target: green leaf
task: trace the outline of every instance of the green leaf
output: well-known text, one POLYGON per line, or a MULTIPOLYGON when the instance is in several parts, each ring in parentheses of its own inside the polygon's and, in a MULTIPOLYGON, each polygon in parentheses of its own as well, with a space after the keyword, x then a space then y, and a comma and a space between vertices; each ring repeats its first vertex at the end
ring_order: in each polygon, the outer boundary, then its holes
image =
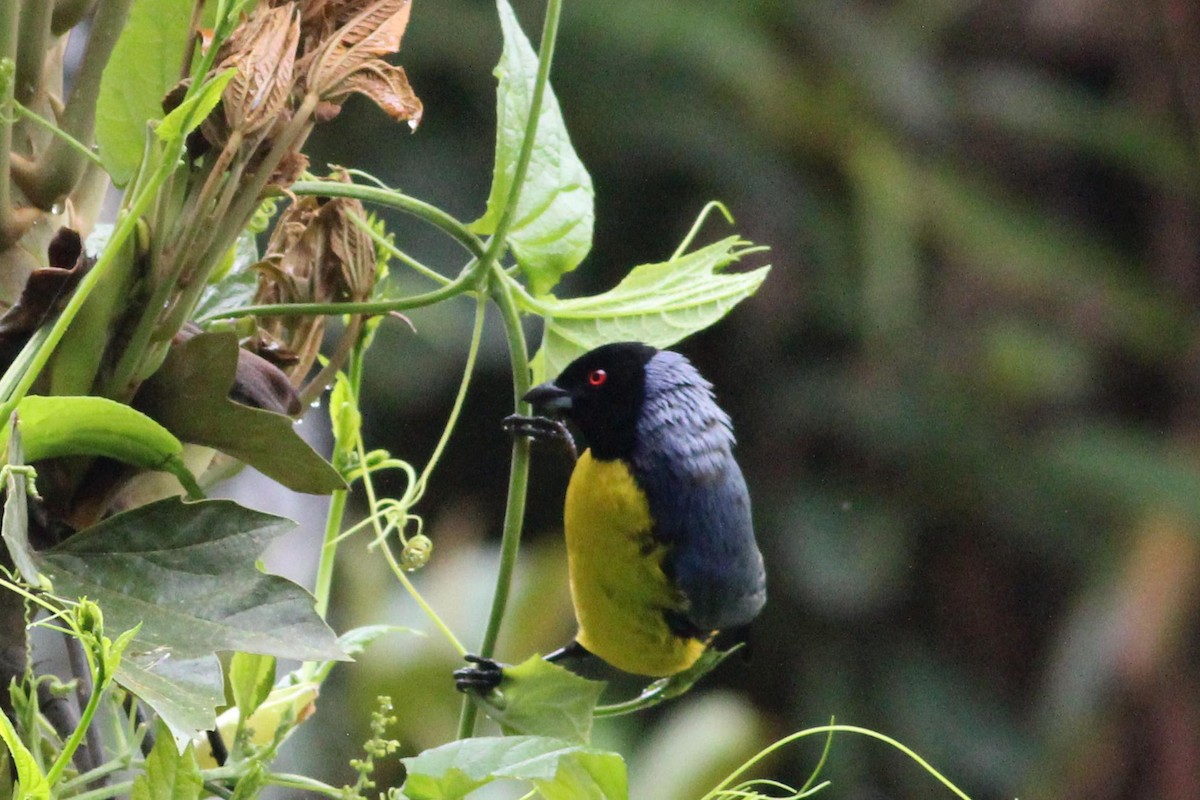
POLYGON ((169 143, 179 141, 193 130, 198 127, 217 105, 226 86, 237 72, 233 69, 229 69, 208 80, 201 88, 168 114, 155 129, 156 135, 161 141, 169 143))
POLYGON ((129 800, 198 800, 203 787, 203 781, 190 745, 180 753, 165 727, 160 725, 157 731, 155 744, 146 760, 145 771, 134 780, 129 800))
POLYGON ((237 336, 232 333, 199 334, 172 348, 162 366, 140 388, 136 403, 148 415, 158 421, 183 441, 211 447, 239 459, 293 490, 311 493, 327 493, 346 486, 338 472, 298 436, 290 417, 240 404, 228 399, 236 374, 238 355, 237 336))
POLYGON ((536 382, 555 376, 575 357, 605 343, 624 340, 638 340, 656 347, 667 347, 719 320, 737 304, 758 289, 770 268, 766 266, 745 273, 723 274, 722 270, 745 255, 760 250, 735 237, 729 237, 693 252, 673 258, 666 262, 635 267, 616 287, 602 294, 574 299, 539 298, 537 308, 545 317, 545 329, 541 346, 532 363, 536 382))
POLYGON ((238 239, 230 254, 231 262, 227 271, 218 279, 206 286, 193 312, 193 319, 201 319, 224 312, 232 311, 250 304, 253 300, 258 288, 258 272, 253 267, 259 260, 256 240, 254 235, 245 231, 238 239))
POLYGON ((225 696, 220 663, 216 656, 211 654, 195 658, 173 658, 166 649, 158 652, 132 653, 122 659, 115 675, 116 682, 135 694, 152 708, 169 728, 177 743, 181 747, 199 732, 212 729, 216 718, 216 709, 225 703, 225 696))
POLYGON ((577 744, 587 744, 590 740, 594 709, 605 686, 603 682, 588 680, 535 655, 521 664, 504 668, 500 691, 484 697, 473 696, 486 714, 500 724, 506 734, 525 734, 551 737, 577 744))
POLYGON ((95 133, 101 159, 115 184, 122 187, 131 178, 143 157, 148 121, 162 118, 162 98, 178 81, 189 29, 192 6, 178 0, 134 0, 126 25, 104 70, 96 104, 95 133))
POLYGON ((294 526, 291 521, 220 500, 185 503, 174 497, 113 516, 39 555, 40 566, 61 595, 91 598, 103 608, 107 626, 120 631, 142 625, 136 640, 142 652, 160 647, 174 659, 200 656, 219 651, 237 651, 304 660, 345 660, 331 631, 315 612, 313 597, 301 587, 281 577, 259 572, 254 561, 271 541, 294 526))
POLYGON ((509 737, 480 737, 453 742, 427 751, 415 757, 402 759, 407 771, 407 778, 403 788, 405 795, 413 800, 455 800, 497 779, 507 779, 533 782, 543 797, 553 800, 576 800, 580 798, 619 800, 627 797, 626 767, 618 754, 567 743, 557 739, 531 736, 509 737))
POLYGON ((23 579, 32 586, 41 586, 41 581, 34 558, 34 552, 28 536, 28 498, 30 470, 24 467, 25 459, 18 414, 12 417, 5 475, 5 497, 3 513, 2 534, 9 556, 23 579))
MULTIPOLYGON (((591 249, 594 217, 594 191, 591 179, 571 144, 557 100, 548 85, 543 96, 530 163, 508 234, 508 245, 536 295, 548 293, 564 274, 576 268, 591 249)), ((485 215, 470 225, 471 231, 486 235, 494 233, 510 194, 529 114, 538 65, 537 55, 526 38, 507 0, 497 0, 504 41, 503 53, 494 73, 499 80, 497 99, 497 135, 493 181, 485 215)))
POLYGON ((182 461, 183 445, 171 432, 146 415, 126 405, 98 396, 30 396, 22 399, 17 407, 26 461, 73 456, 102 456, 146 469, 167 471, 175 475, 192 497, 202 496, 196 481, 182 461))
POLYGON ((243 719, 247 719, 266 699, 274 686, 277 660, 273 657, 239 652, 232 656, 229 669, 229 681, 235 704, 243 719))
POLYGON ((16 768, 18 784, 17 790, 13 796, 14 800, 50 800, 50 786, 32 754, 20 739, 13 725, 9 720, 6 714, 0 713, 0 736, 6 744, 13 764, 16 768))

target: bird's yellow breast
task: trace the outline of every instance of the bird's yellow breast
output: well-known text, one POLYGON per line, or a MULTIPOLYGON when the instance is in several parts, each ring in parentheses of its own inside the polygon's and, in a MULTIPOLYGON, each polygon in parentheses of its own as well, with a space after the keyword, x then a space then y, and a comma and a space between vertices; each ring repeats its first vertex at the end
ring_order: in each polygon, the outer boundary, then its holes
POLYGON ((652 537, 652 522, 647 500, 623 460, 604 461, 593 458, 586 450, 577 462, 568 487, 565 508, 565 530, 572 597, 579 626, 577 641, 591 652, 622 671, 658 677, 677 673, 692 665, 706 647, 703 641, 676 637, 667 626, 662 612, 684 608, 686 600, 662 571, 664 547, 652 537))

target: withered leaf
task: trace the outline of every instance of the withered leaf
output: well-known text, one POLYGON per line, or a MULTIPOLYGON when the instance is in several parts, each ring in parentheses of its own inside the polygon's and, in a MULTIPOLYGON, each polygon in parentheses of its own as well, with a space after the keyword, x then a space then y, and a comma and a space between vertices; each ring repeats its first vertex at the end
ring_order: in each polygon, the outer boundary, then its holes
POLYGON ((219 69, 237 68, 237 74, 226 88, 223 98, 223 106, 229 127, 248 136, 273 123, 284 107, 292 90, 292 76, 300 34, 300 20, 294 6, 272 8, 260 6, 238 30, 247 33, 236 38, 238 49, 229 48, 219 69))
POLYGON ((329 36, 322 46, 304 59, 308 67, 307 82, 309 90, 326 100, 333 96, 344 96, 347 92, 342 85, 351 75, 382 56, 398 51, 403 34, 407 26, 411 7, 410 0, 374 0, 329 36))
POLYGON ((71 294, 93 262, 84 255, 82 241, 78 233, 70 228, 62 227, 48 245, 48 267, 36 269, 31 272, 17 302, 0 317, 0 339, 7 340, 12 337, 31 333, 39 327, 48 316, 61 311, 71 294))
POLYGON ((289 151, 280 161, 268 181, 269 185, 287 187, 300 178, 308 168, 310 163, 308 157, 298 151, 289 151))
POLYGON ((338 92, 329 96, 326 100, 339 103, 354 92, 365 95, 396 121, 409 121, 414 129, 423 115, 423 105, 413 92, 403 68, 377 60, 368 63, 350 75, 340 84, 338 92))
POLYGON ((240 404, 229 399, 235 380, 239 350, 235 333, 203 333, 171 348, 161 367, 141 387, 134 404, 185 442, 208 446, 235 457, 296 492, 327 493, 345 485, 337 471, 314 451, 296 432, 289 417, 240 404))

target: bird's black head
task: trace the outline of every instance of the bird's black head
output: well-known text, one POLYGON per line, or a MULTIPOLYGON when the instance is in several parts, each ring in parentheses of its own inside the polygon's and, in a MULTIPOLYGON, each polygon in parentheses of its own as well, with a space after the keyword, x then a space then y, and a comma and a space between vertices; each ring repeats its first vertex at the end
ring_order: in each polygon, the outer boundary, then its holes
POLYGON ((595 457, 606 460, 629 457, 636 442, 638 420, 645 396, 645 366, 658 351, 654 348, 638 342, 623 342, 601 346, 581 356, 567 366, 557 378, 532 389, 525 397, 540 413, 563 416, 574 424, 595 457))

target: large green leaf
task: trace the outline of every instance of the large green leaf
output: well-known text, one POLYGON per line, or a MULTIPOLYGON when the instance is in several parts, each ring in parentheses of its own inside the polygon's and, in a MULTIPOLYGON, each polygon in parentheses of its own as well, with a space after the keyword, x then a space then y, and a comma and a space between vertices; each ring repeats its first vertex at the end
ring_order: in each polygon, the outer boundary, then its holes
POLYGON ((126 26, 103 73, 96 109, 95 131, 101 159, 114 182, 122 186, 131 178, 143 155, 148 121, 163 117, 162 101, 165 94, 178 80, 192 12, 192 4, 173 0, 134 0, 126 26))
MULTIPOLYGON (((543 97, 529 166, 507 238, 513 254, 536 295, 548 292, 564 274, 576 268, 591 249, 594 218, 594 191, 591 178, 571 145, 558 102, 548 85, 543 97)), ((539 60, 506 0, 497 1, 504 41, 503 53, 494 73, 499 80, 497 99, 497 138, 493 181, 485 214, 470 226, 474 232, 487 235, 493 234, 510 195, 530 110, 539 60)))
POLYGON ((587 744, 590 739, 594 711, 605 686, 603 682, 588 680, 535 655, 524 662, 504 669, 498 702, 489 702, 490 695, 475 698, 486 714, 500 724, 505 733, 546 736, 577 744, 587 744))
POLYGON ((230 501, 185 502, 173 497, 119 514, 38 555, 41 571, 49 577, 59 595, 91 598, 102 606, 108 626, 121 631, 141 625, 133 648, 144 651, 160 648, 172 658, 198 657, 218 651, 239 651, 302 660, 345 659, 332 632, 315 612, 313 597, 299 586, 279 576, 261 573, 254 561, 271 541, 294 526, 290 520, 248 509, 230 501))
POLYGON ((233 402, 228 396, 235 379, 238 356, 237 337, 232 333, 199 334, 172 348, 162 366, 139 390, 136 405, 185 442, 208 446, 233 456, 293 490, 311 493, 327 493, 345 486, 338 472, 298 436, 290 417, 233 402))
POLYGON ((216 709, 225 703, 224 689, 220 663, 216 656, 211 654, 197 658, 172 658, 168 650, 158 652, 134 653, 127 652, 121 661, 116 672, 116 681, 150 706, 168 727, 179 745, 183 746, 200 732, 211 729, 216 719, 216 709))
POLYGON ((600 345, 615 341, 636 340, 658 347, 667 347, 719 320, 739 302, 754 293, 766 277, 769 267, 765 266, 745 273, 721 274, 723 269, 746 254, 758 250, 736 237, 730 237, 693 252, 676 257, 666 262, 635 267, 614 289, 597 295, 573 299, 539 298, 538 309, 544 314, 545 328, 541 347, 533 360, 534 379, 538 381, 555 376, 575 357, 600 345))
POLYGON ((628 796, 625 762, 615 753, 571 744, 557 739, 531 736, 481 737, 453 742, 427 751, 415 757, 402 759, 408 773, 403 793, 413 800, 454 800, 498 779, 506 779, 532 782, 542 797, 552 800, 575 800, 582 798, 601 800, 620 800, 628 796))

